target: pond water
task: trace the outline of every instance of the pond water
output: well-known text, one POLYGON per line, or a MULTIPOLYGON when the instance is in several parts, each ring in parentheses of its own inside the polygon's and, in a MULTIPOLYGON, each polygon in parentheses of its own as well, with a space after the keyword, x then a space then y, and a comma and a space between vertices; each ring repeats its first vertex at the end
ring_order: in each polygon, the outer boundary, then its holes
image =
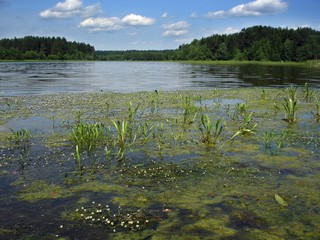
POLYGON ((320 81, 320 69, 299 67, 295 66, 279 66, 252 64, 230 65, 203 65, 182 63, 166 62, 93 62, 4 62, 0 63, 0 91, 7 96, 27 95, 42 94, 64 92, 84 92, 101 90, 106 91, 129 92, 161 90, 204 89, 209 87, 216 88, 228 88, 241 87, 264 86, 275 87, 293 85, 302 85, 306 83, 315 88, 319 88, 320 81))

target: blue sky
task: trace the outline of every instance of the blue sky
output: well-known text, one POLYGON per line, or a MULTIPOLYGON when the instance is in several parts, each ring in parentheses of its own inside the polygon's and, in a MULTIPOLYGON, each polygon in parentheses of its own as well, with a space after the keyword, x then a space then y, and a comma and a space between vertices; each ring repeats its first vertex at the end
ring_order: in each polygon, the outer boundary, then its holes
POLYGON ((59 36, 71 41, 85 42, 95 46, 96 50, 161 49, 173 49, 184 43, 214 34, 229 34, 254 25, 262 25, 293 28, 302 27, 310 27, 320 31, 320 18, 319 14, 320 0, 197 0, 113 0, 0 0, 0 38, 22 37, 27 35, 38 36, 59 36))

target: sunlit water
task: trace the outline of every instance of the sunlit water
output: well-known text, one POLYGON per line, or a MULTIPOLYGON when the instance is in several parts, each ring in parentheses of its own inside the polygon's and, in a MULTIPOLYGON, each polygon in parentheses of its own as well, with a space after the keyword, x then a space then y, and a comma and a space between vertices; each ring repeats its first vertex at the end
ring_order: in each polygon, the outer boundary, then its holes
POLYGON ((68 92, 85 92, 101 90, 106 91, 129 92, 160 90, 172 90, 214 88, 222 87, 227 88, 242 87, 263 86, 275 87, 293 85, 302 85, 306 83, 313 87, 318 88, 320 81, 320 70, 316 69, 290 66, 274 66, 249 64, 245 65, 199 65, 182 63, 164 62, 93 62, 4 62, 0 63, 0 91, 7 96, 45 94, 49 93, 68 92))

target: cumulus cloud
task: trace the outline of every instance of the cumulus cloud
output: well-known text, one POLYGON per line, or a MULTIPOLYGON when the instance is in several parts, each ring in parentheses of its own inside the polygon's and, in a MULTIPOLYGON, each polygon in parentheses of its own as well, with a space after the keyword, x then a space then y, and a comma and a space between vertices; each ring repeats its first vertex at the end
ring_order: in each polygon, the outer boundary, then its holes
POLYGON ((79 24, 79 27, 86 28, 90 31, 116 31, 127 27, 138 26, 146 26, 154 24, 155 20, 151 18, 146 17, 139 15, 134 14, 130 14, 122 18, 114 17, 109 17, 111 18, 104 17, 90 18, 86 19, 79 24))
POLYGON ((131 26, 146 26, 154 24, 155 20, 151 18, 142 16, 140 15, 132 14, 128 14, 130 15, 125 16, 122 20, 123 23, 131 26))
POLYGON ((253 1, 245 4, 241 4, 230 9, 226 11, 223 10, 214 12, 209 12, 206 16, 211 19, 215 18, 236 17, 257 16, 267 15, 278 14, 283 12, 287 10, 288 6, 288 3, 287 3, 282 0, 255 0, 253 1))
POLYGON ((84 7, 82 1, 83 0, 66 0, 62 2, 59 2, 52 8, 40 12, 40 17, 45 18, 58 18, 63 19, 70 18, 75 16, 90 17, 102 12, 101 6, 98 4, 91 5, 84 7))
POLYGON ((185 21, 178 21, 180 22, 164 24, 163 23, 162 27, 165 31, 163 32, 163 36, 178 36, 185 35, 187 32, 188 34, 188 29, 190 26, 190 24, 185 21))

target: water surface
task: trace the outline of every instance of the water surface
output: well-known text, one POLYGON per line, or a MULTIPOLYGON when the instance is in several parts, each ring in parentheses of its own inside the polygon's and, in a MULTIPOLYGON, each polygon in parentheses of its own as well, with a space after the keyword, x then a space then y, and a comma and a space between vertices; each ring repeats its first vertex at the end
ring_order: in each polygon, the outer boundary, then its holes
POLYGON ((86 92, 103 90, 104 91, 131 92, 144 91, 165 90, 202 89, 209 88, 227 88, 261 86, 275 87, 293 85, 302 85, 306 83, 315 88, 319 88, 320 78, 320 70, 318 69, 293 66, 279 66, 248 64, 243 65, 202 65, 172 62, 92 62, 4 62, 0 63, 0 89, 6 96, 29 95, 34 95, 63 92, 86 92))

